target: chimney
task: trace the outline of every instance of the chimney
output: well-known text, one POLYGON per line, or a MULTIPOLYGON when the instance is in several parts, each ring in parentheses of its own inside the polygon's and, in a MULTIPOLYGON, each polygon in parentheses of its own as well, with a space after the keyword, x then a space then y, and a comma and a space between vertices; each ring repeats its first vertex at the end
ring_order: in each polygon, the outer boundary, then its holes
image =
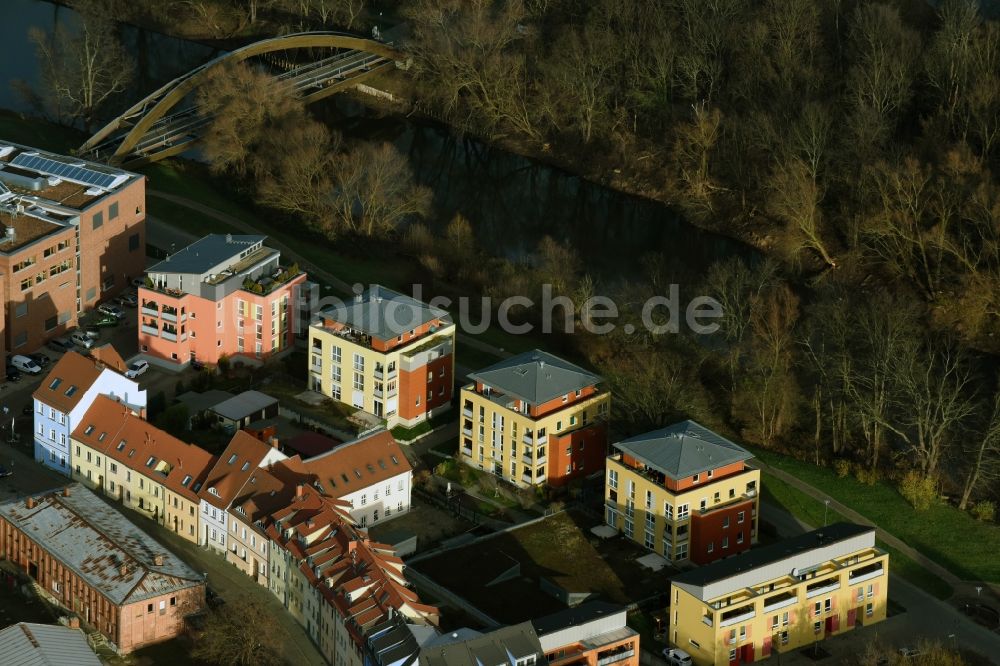
POLYGON ((120 575, 124 577, 128 575, 128 568, 127 564, 123 562, 119 567, 119 571, 120 575))
POLYGON ((63 497, 70 497, 71 494, 69 486, 63 488, 62 493, 63 497))
POLYGON ((296 485, 296 490, 295 494, 296 498, 301 498, 303 497, 304 489, 304 485, 300 483, 296 485))
POLYGON ((74 629, 80 629, 80 621, 78 616, 71 616, 68 618, 67 625, 68 627, 74 629))
POLYGON ((279 447, 279 439, 276 437, 272 436, 270 439, 270 444, 272 448, 278 449, 279 447))
POLYGON ((156 554, 153 559, 154 559, 154 566, 161 567, 164 565, 164 556, 161 554, 156 554))
POLYGON ((230 245, 233 241, 233 237, 231 233, 227 233, 226 236, 226 243, 230 243, 230 245))
POLYGON ((36 502, 34 498, 30 496, 29 496, 26 501, 26 506, 28 509, 32 509, 36 507, 36 502))
POLYGON ((347 550, 349 554, 353 554, 356 550, 357 544, 356 540, 352 540, 348 542, 348 546, 347 550))

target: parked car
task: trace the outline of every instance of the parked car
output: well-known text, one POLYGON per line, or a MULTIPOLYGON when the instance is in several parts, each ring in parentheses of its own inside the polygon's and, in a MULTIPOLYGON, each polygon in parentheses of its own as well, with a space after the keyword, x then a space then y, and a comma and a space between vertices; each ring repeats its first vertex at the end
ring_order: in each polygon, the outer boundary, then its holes
POLYGON ((64 352, 68 350, 73 349, 74 345, 72 340, 66 336, 54 338, 45 343, 47 347, 55 351, 64 352))
POLYGON ((692 661, 691 656, 683 650, 676 648, 664 648, 662 653, 667 662, 671 666, 692 666, 692 661))
POLYGON ((74 344, 78 345, 88 350, 94 346, 94 339, 85 332, 83 331, 76 331, 71 334, 70 338, 74 344))
POLYGON ((12 475, 12 470, 2 465, 0 465, 0 478, 2 478, 7 477, 12 475))
POLYGON ((22 409, 22 415, 29 416, 34 415, 34 406, 32 402, 28 402, 22 409))
POLYGON ((119 296, 115 299, 121 306, 136 307, 138 304, 138 300, 136 294, 127 293, 119 296))
POLYGON ((110 315, 106 315, 93 323, 94 326, 99 328, 112 327, 118 326, 120 324, 120 320, 116 317, 110 315))
POLYGON ((43 369, 50 365, 50 358, 46 354, 39 352, 34 353, 26 355, 30 358, 43 369))
POLYGON ((131 364, 125 374, 126 377, 133 379, 145 373, 149 367, 149 363, 144 360, 140 360, 131 364))
POLYGON ((125 312, 119 307, 110 303, 104 303, 99 305, 97 309, 100 313, 116 317, 120 319, 124 318, 125 312))
POLYGON ((16 368, 22 372, 26 372, 30 374, 38 374, 42 372, 42 368, 30 358, 28 356, 20 355, 15 355, 9 360, 9 364, 16 368))
POLYGON ((6 367, 6 381, 13 382, 18 382, 21 378, 21 373, 15 366, 8 364, 6 367))

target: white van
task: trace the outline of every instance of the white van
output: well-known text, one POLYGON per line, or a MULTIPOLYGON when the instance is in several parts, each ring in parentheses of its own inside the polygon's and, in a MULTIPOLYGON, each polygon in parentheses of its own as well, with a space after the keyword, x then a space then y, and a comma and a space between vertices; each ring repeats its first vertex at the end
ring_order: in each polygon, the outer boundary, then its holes
POLYGON ((70 339, 76 344, 88 350, 94 346, 94 340, 83 331, 76 331, 71 334, 70 339))
POLYGON ((43 370, 37 363, 27 356, 21 355, 14 355, 9 362, 19 370, 31 374, 38 374, 43 370))
POLYGON ((692 666, 692 660, 689 654, 683 650, 678 648, 667 648, 662 651, 662 653, 670 666, 692 666))

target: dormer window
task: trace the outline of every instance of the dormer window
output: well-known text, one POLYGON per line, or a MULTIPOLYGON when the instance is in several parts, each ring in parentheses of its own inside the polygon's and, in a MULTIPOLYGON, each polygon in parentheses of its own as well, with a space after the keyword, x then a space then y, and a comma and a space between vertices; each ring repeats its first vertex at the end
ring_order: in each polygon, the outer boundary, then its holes
POLYGON ((126 440, 122 439, 116 447, 119 452, 124 450, 124 449, 126 445, 126 440))
POLYGON ((700 474, 695 474, 692 479, 693 484, 694 483, 698 483, 700 480, 700 474))
POLYGON ((220 497, 220 495, 218 491, 215 487, 210 487, 209 490, 210 493, 218 497, 220 497))

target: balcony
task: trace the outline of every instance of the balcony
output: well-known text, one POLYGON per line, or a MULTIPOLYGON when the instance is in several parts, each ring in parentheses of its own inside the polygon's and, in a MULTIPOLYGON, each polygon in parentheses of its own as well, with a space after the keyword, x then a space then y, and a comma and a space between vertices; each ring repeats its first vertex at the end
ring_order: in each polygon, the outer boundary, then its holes
POLYGON ((856 584, 882 576, 884 573, 884 568, 880 562, 876 567, 865 567, 851 572, 848 584, 852 586, 856 584))
POLYGON ((163 330, 161 334, 162 338, 169 341, 177 341, 177 333, 166 330, 163 330))
POLYGON ((763 612, 767 613, 794 605, 798 602, 798 598, 796 592, 791 592, 785 594, 777 595, 765 600, 765 604, 763 607, 763 612))
POLYGON ((466 418, 472 418, 473 414, 472 410, 468 408, 463 408, 462 413, 462 415, 466 418))
POLYGON ((533 433, 527 432, 522 435, 522 442, 529 445, 533 444, 533 433))
MULTIPOLYGON (((261 295, 265 295, 286 284, 302 274, 297 263, 293 263, 290 267, 283 269, 279 267, 268 276, 262 276, 256 279, 249 277, 245 278, 241 286, 242 290, 261 295)), ((239 266, 237 266, 232 273, 239 273, 239 266)))
POLYGON ((724 614, 719 624, 720 627, 725 627, 744 622, 755 617, 755 611, 751 606, 750 610, 741 613, 729 615, 728 617, 724 614))
POLYGON ((462 432, 464 436, 471 437, 472 435, 472 429, 470 428, 463 428, 462 432))
POLYGON ((155 303, 151 303, 144 304, 140 309, 142 314, 153 317, 159 317, 159 311, 155 303))
POLYGON ((383 389, 373 388, 373 393, 374 397, 378 398, 382 398, 384 397, 384 393, 383 389))
POLYGON ((617 651, 601 658, 600 653, 597 662, 597 666, 604 666, 628 659, 634 656, 635 652, 634 648, 629 648, 617 651))
POLYGON ((535 443, 538 444, 546 444, 548 440, 548 435, 546 434, 540 436, 536 438, 535 443))
POLYGON ((374 378, 377 380, 384 380, 384 372, 382 367, 376 367, 373 372, 374 378))
POLYGON ((142 324, 141 331, 146 334, 154 336, 159 336, 159 329, 155 326, 151 326, 146 324, 142 324))
POLYGON ((807 587, 806 594, 807 599, 822 595, 839 589, 841 587, 839 578, 831 581, 825 584, 814 585, 807 587))
POLYGON ((713 627, 714 625, 713 619, 711 615, 706 615, 701 618, 703 624, 704 624, 709 627, 713 627))

